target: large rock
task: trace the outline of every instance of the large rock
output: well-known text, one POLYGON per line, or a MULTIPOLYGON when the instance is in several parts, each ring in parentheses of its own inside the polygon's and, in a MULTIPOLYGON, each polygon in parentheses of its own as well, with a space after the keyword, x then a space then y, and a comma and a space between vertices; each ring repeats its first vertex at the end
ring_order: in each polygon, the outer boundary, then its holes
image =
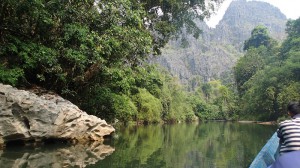
POLYGON ((32 140, 39 141, 47 139, 60 139, 80 141, 103 141, 103 137, 110 134, 116 130, 112 126, 107 124, 106 121, 100 119, 95 116, 89 115, 70 102, 54 94, 46 94, 39 96, 28 91, 20 90, 12 87, 12 86, 0 84, 0 144, 4 144, 10 141, 21 140, 27 141, 28 140, 32 140))

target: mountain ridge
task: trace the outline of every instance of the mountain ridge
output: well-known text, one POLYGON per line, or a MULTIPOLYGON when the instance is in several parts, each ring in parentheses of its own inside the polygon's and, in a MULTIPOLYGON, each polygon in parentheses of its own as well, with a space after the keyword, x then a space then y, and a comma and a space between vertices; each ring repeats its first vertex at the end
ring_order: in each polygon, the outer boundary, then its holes
POLYGON ((232 2, 229 6, 222 19, 216 27, 217 28, 209 28, 205 22, 196 22, 199 28, 201 28, 203 32, 197 40, 183 30, 183 34, 178 38, 169 42, 162 51, 162 55, 154 61, 168 70, 173 76, 178 78, 183 84, 191 84, 191 81, 206 82, 213 80, 220 80, 226 83, 233 82, 232 69, 238 58, 244 54, 242 49, 244 41, 250 37, 252 28, 258 25, 263 25, 267 27, 270 33, 270 36, 277 40, 282 41, 285 37, 285 24, 287 19, 283 13, 277 8, 265 2, 240 0, 232 2))

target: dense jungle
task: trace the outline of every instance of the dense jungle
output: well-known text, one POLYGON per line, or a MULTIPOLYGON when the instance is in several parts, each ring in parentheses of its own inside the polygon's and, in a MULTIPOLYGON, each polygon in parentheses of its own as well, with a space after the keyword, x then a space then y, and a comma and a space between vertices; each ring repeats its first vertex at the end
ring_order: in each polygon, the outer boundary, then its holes
MULTIPOLYGON (((230 23, 235 20, 225 21, 233 13, 227 13, 216 29, 208 28, 203 20, 209 17, 214 10, 221 4, 223 0, 213 0, 208 2, 203 0, 184 1, 174 0, 143 0, 139 1, 129 0, 108 0, 100 1, 88 0, 80 1, 42 0, 26 1, 4 0, 0 5, 0 83, 13 85, 18 88, 28 89, 37 88, 58 94, 75 104, 88 113, 104 119, 112 123, 117 122, 132 122, 145 123, 174 122, 202 120, 246 120, 275 121, 286 117, 286 106, 289 101, 300 100, 300 18, 295 20, 288 20, 279 12, 278 17, 266 18, 273 24, 266 24, 262 21, 253 21, 251 26, 238 22, 244 34, 238 32, 237 28, 229 28, 230 23), (177 60, 187 63, 184 65, 195 71, 184 71, 179 67, 183 65, 177 62, 171 65, 166 60, 177 60), (200 43, 200 47, 193 46, 193 41, 200 43), (184 54, 192 50, 194 56, 184 54), (231 33, 222 34, 226 30, 231 33), (218 62, 212 64, 208 62, 218 62), (210 67, 206 65, 215 65, 210 67)), ((245 1, 236 1, 240 3, 255 5, 245 1)), ((231 11, 244 9, 231 7, 231 11)), ((268 16, 269 12, 260 14, 268 16)), ((251 17, 247 13, 243 16, 251 17)))

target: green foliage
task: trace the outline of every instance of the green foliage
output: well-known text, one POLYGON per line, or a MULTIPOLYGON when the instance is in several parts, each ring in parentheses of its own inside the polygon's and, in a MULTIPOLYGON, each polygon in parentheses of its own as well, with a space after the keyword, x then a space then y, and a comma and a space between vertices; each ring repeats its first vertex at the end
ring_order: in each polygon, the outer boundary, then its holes
POLYGON ((262 45, 268 48, 272 46, 275 41, 271 39, 268 33, 267 28, 261 25, 259 25, 253 29, 251 33, 251 37, 247 40, 244 43, 244 48, 242 49, 246 50, 250 49, 252 47, 257 48, 262 45))
POLYGON ((132 119, 136 112, 136 108, 131 101, 130 96, 132 89, 131 85, 135 85, 134 72, 133 67, 141 64, 150 52, 152 45, 152 38, 149 31, 143 27, 143 19, 146 15, 141 5, 127 0, 117 1, 103 1, 99 4, 95 4, 94 1, 62 1, 55 0, 47 1, 23 1, 19 2, 15 1, 5 0, 1 5, 0 19, 1 23, 0 30, 0 42, 1 46, 0 51, 0 81, 18 86, 22 86, 39 85, 47 89, 53 90, 69 99, 86 110, 90 113, 111 120, 116 117, 123 120, 132 119))
POLYGON ((104 118, 109 121, 113 121, 115 118, 115 114, 113 110, 113 100, 110 98, 114 95, 113 93, 109 88, 105 87, 97 86, 93 86, 95 87, 92 87, 82 91, 83 94, 80 94, 84 97, 82 98, 89 97, 87 98, 81 102, 78 102, 81 104, 81 108, 86 111, 93 115, 97 116, 101 118, 104 118))
POLYGON ((212 86, 208 83, 204 83, 206 84, 203 84, 202 88, 201 88, 204 95, 207 101, 208 100, 209 100, 211 96, 212 90, 212 86))
POLYGON ((236 82, 237 88, 240 93, 242 93, 244 89, 243 88, 244 83, 250 79, 256 72, 262 69, 265 65, 264 61, 267 56, 268 52, 267 53, 267 48, 263 46, 258 47, 260 48, 251 48, 247 51, 245 55, 239 59, 234 68, 234 75, 236 82))
POLYGON ((284 41, 281 47, 280 56, 281 59, 284 60, 288 58, 289 52, 294 51, 300 51, 299 49, 300 43, 300 29, 299 31, 300 25, 300 19, 296 19, 298 20, 289 20, 286 25, 286 32, 288 35, 287 39, 284 41))
MULTIPOLYGON (((253 118, 263 120, 276 120, 286 115, 286 105, 291 101, 300 101, 300 95, 299 89, 300 79, 300 53, 298 49, 300 44, 296 42, 299 36, 299 27, 299 19, 295 21, 289 21, 287 31, 289 33, 287 38, 282 45, 279 53, 270 52, 266 52, 266 54, 262 54, 263 57, 272 58, 270 59, 263 59, 265 65, 260 67, 260 69, 252 72, 250 78, 243 79, 242 78, 236 78, 236 82, 243 81, 241 86, 244 90, 239 90, 241 98, 240 101, 240 115, 246 118, 253 118)), ((255 49, 253 48, 247 51, 246 55, 238 63, 245 61, 245 64, 237 64, 237 68, 236 77, 243 74, 241 70, 248 68, 244 66, 252 65, 251 61, 246 61, 246 56, 251 54, 252 50, 259 52, 261 47, 255 49)))
POLYGON ((142 0, 141 3, 144 4, 145 11, 149 11, 149 14, 147 20, 150 21, 148 26, 149 30, 155 34, 153 39, 154 43, 154 49, 155 53, 160 54, 160 48, 166 44, 172 36, 182 33, 182 28, 185 27, 188 33, 193 35, 196 38, 198 38, 201 32, 195 21, 198 20, 202 21, 204 18, 209 17, 212 11, 214 11, 223 0, 212 0, 208 1, 202 0, 192 0, 194 1, 186 0, 151 0, 142 0))
POLYGON ((224 119, 219 116, 221 116, 218 108, 216 105, 212 105, 208 103, 204 102, 200 99, 196 97, 195 97, 193 101, 193 107, 196 115, 202 120, 207 120, 220 119, 224 119))
POLYGON ((134 94, 133 100, 137 106, 138 112, 136 120, 138 121, 155 122, 159 122, 161 118, 162 106, 160 100, 156 98, 152 95, 145 89, 140 89, 137 91, 139 91, 135 96, 134 94))
POLYGON ((279 110, 283 113, 280 115, 284 115, 285 111, 286 113, 286 108, 289 102, 294 101, 300 100, 300 82, 291 82, 287 87, 283 88, 283 90, 278 95, 278 103, 282 106, 279 106, 279 110))
POLYGON ((102 2, 97 6, 91 1, 68 1, 62 2, 55 0, 48 2, 38 1, 14 3, 14 1, 5 1, 2 6, 1 18, 2 22, 1 31, 1 57, 8 62, 7 70, 12 66, 16 66, 23 69, 25 77, 28 82, 38 84, 58 91, 67 90, 78 91, 78 83, 84 83, 88 82, 99 73, 100 70, 107 67, 109 68, 114 64, 122 65, 125 61, 130 65, 137 65, 150 51, 152 40, 149 32, 142 27, 143 22, 140 18, 144 16, 143 8, 139 5, 126 0, 119 2, 112 1, 108 2, 102 2), (117 6, 122 6, 122 10, 118 10, 117 6))
MULTIPOLYGON (((134 74, 134 78, 136 83, 136 87, 140 88, 144 88, 146 89, 153 95, 157 98, 160 98, 162 90, 162 87, 165 81, 164 82, 164 77, 159 73, 161 73, 155 66, 151 66, 147 65, 143 67, 138 67, 136 68, 137 72, 134 74)), ((135 89, 136 91, 136 88, 135 89)))
POLYGON ((203 0, 191 1, 144 1, 138 2, 127 0, 112 0, 96 1, 92 0, 80 1, 41 0, 37 1, 26 1, 4 0, 0 6, 0 82, 11 84, 15 86, 29 87, 37 85, 56 92, 68 99, 90 114, 112 121, 116 119, 123 121, 130 121, 134 120, 151 122, 195 120, 195 112, 189 99, 190 95, 179 83, 168 74, 154 66, 150 66, 145 63, 150 53, 156 54, 167 41, 183 27, 196 38, 200 32, 193 19, 206 17, 213 6, 213 2, 219 3, 223 0, 214 0, 207 6, 203 0), (165 15, 158 16, 153 9, 159 5, 165 15), (196 14, 199 8, 204 12, 200 15, 196 14), (145 24, 146 20, 151 21, 150 26, 145 24))
POLYGON ((179 121, 190 121, 194 120, 195 116, 192 108, 190 103, 188 103, 188 97, 189 95, 179 86, 174 86, 169 88, 171 93, 172 101, 170 105, 170 107, 168 115, 165 117, 169 118, 168 120, 174 121, 174 119, 177 119, 179 121))
POLYGON ((195 113, 200 119, 204 120, 208 119, 211 120, 216 119, 229 120, 236 119, 236 98, 234 94, 230 88, 226 86, 222 85, 223 84, 219 81, 211 81, 202 85, 198 90, 190 99, 193 109, 195 113))
POLYGON ((18 83, 18 79, 22 78, 24 74, 22 70, 23 69, 18 68, 15 68, 8 70, 2 67, 4 66, 0 65, 0 82, 9 84, 14 86, 18 83))
POLYGON ((137 115, 138 111, 136 106, 135 105, 128 96, 124 95, 118 95, 114 94, 111 98, 113 102, 113 106, 112 110, 116 113, 116 118, 122 121, 128 122, 129 121, 133 121, 134 117, 137 115))

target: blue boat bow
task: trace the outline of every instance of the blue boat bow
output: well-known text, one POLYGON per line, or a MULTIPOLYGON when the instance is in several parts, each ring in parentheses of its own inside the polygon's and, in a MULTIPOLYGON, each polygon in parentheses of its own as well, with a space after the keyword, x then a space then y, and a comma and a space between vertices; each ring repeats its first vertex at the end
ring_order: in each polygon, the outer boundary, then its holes
POLYGON ((277 133, 275 132, 265 145, 258 154, 255 158, 251 164, 249 168, 266 168, 272 164, 275 160, 278 154, 278 152, 277 150, 279 146, 279 138, 277 137, 277 133))

